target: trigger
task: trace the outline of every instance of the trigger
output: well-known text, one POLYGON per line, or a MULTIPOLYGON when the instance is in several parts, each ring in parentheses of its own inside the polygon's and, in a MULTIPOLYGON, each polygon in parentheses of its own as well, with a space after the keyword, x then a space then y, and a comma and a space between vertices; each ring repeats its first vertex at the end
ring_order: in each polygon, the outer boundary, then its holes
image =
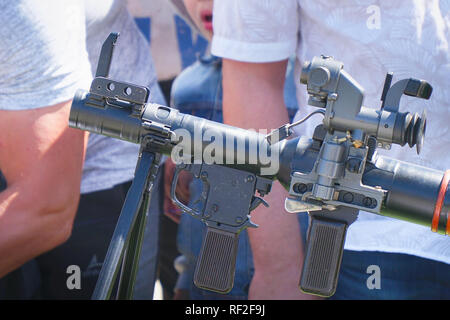
POLYGON ((250 211, 254 210, 255 209, 262 203, 265 207, 269 207, 269 205, 266 201, 259 197, 255 196, 254 195, 250 206, 250 211))

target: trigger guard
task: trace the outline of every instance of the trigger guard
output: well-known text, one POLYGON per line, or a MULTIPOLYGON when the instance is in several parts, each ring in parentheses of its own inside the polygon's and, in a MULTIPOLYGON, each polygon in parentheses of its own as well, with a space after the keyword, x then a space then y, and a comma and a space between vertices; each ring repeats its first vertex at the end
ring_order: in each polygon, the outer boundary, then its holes
MULTIPOLYGON (((192 173, 192 171, 188 169, 191 166, 184 164, 179 164, 181 165, 176 165, 175 172, 172 181, 171 187, 171 191, 170 193, 172 201, 184 212, 194 217, 194 218, 201 219, 202 217, 202 212, 200 212, 196 210, 191 208, 184 204, 177 198, 176 193, 176 188, 180 172, 184 170, 192 173)), ((194 176, 195 178, 195 173, 194 176)))

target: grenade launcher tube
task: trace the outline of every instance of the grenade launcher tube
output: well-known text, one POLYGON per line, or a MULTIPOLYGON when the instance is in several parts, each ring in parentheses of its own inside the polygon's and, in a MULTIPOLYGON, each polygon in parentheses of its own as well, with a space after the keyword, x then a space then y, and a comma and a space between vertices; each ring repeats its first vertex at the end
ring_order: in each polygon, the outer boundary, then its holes
MULTIPOLYGON (((256 146, 259 155, 259 148, 263 148, 262 153, 279 152, 279 169, 276 174, 268 177, 279 180, 285 187, 289 188, 292 165, 302 172, 310 172, 318 156, 318 150, 314 148, 311 139, 303 137, 282 141, 272 146, 267 143, 265 135, 181 113, 175 109, 151 103, 145 105, 139 115, 130 106, 105 103, 102 107, 92 103, 88 92, 79 90, 73 99, 68 126, 138 144, 149 131, 143 123, 155 123, 165 126, 176 133, 178 129, 184 129, 193 137, 198 136, 202 137, 207 132, 223 139, 222 144, 223 148, 216 148, 215 159, 223 159, 223 163, 252 173, 259 174, 262 167, 267 166, 259 157, 251 158, 250 146, 256 146), (229 150, 229 141, 233 141, 233 151, 229 150), (244 147, 239 148, 238 140, 244 147)), ((450 234, 450 190, 444 172, 389 158, 379 156, 372 162, 367 164, 362 180, 363 184, 374 187, 378 186, 387 191, 380 214, 386 216, 426 226, 441 234, 450 234)), ((207 139, 196 143, 191 139, 191 152, 192 158, 197 154, 203 155, 203 151, 212 141, 207 139)), ((170 156, 174 144, 169 144, 160 151, 170 156)))

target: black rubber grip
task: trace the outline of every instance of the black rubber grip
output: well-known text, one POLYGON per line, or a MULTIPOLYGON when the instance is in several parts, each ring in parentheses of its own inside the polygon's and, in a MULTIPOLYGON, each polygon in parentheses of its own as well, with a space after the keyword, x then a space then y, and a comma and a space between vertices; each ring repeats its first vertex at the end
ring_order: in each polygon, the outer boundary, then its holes
POLYGON ((236 259, 239 239, 238 234, 208 227, 202 244, 202 248, 197 263, 194 278, 194 284, 199 288, 222 293, 228 293, 232 289, 234 281, 236 259))
POLYGON ((311 217, 311 223, 309 229, 306 252, 302 274, 300 282, 300 289, 306 293, 327 297, 332 296, 336 289, 341 262, 347 226, 345 223, 324 220, 311 217))

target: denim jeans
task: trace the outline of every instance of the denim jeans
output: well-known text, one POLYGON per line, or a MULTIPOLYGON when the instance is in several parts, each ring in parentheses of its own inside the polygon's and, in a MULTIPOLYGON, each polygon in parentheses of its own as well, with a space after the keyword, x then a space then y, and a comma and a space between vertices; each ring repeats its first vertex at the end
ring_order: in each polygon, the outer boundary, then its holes
POLYGON ((450 265, 436 261, 422 258, 412 255, 393 253, 370 251, 354 251, 344 250, 343 259, 336 293, 331 299, 362 299, 366 300, 373 299, 392 299, 399 300, 422 299, 450 299, 450 265), (379 278, 377 287, 373 277, 377 275, 372 266, 376 266, 379 271, 379 278))

